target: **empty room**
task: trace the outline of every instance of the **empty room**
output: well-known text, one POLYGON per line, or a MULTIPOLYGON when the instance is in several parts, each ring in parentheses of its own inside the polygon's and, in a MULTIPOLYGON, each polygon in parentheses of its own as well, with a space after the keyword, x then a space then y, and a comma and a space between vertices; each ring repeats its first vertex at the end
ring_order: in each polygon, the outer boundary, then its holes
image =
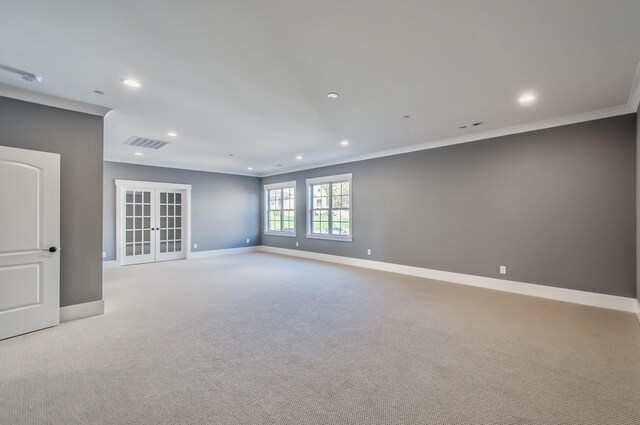
POLYGON ((369 1, 243 0, 25 0, 0 2, 0 424, 246 424, 639 425, 640 421, 640 9, 639 0, 395 0, 369 1))

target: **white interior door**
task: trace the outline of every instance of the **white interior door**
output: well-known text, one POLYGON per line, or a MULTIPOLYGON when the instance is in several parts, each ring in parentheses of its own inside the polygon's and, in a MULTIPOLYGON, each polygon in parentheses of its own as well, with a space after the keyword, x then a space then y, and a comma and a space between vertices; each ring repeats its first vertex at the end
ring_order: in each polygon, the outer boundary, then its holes
POLYGON ((183 219, 185 195, 185 191, 179 190, 170 190, 158 189, 156 197, 157 203, 158 230, 155 235, 157 239, 156 252, 156 261, 161 261, 185 258, 186 244, 183 243, 183 219))
POLYGON ((116 225, 118 229, 117 233, 118 259, 122 265, 126 265, 187 258, 190 240, 189 233, 190 185, 120 180, 116 180, 117 194, 117 214, 116 225))
POLYGON ((127 188, 122 191, 123 201, 122 210, 123 218, 121 221, 122 227, 123 255, 122 264, 127 265, 151 262, 155 261, 156 247, 156 214, 155 189, 141 188, 127 188))
POLYGON ((60 156, 56 154, 12 148, 0 146, 0 339, 6 338, 59 324, 59 259, 60 211, 60 156))

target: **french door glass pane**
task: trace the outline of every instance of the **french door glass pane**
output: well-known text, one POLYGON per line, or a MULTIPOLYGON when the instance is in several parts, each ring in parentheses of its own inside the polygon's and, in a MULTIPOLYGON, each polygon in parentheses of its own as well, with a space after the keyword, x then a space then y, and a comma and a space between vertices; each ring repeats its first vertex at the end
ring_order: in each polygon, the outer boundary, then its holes
POLYGON ((172 192, 160 192, 160 224, 161 230, 159 235, 160 249, 160 253, 182 252, 182 237, 181 227, 182 219, 182 197, 180 193, 172 192))
POLYGON ((151 191, 143 191, 127 190, 125 194, 125 241, 126 245, 125 250, 125 256, 149 255, 151 248, 151 191))
POLYGON ((147 190, 139 190, 131 189, 124 192, 124 210, 125 216, 123 220, 124 228, 124 256, 129 257, 154 255, 154 251, 163 254, 169 254, 162 259, 174 258, 171 253, 182 253, 184 245, 182 237, 182 203, 183 199, 182 194, 175 191, 147 190), (151 223, 158 227, 158 231, 152 231, 151 223))

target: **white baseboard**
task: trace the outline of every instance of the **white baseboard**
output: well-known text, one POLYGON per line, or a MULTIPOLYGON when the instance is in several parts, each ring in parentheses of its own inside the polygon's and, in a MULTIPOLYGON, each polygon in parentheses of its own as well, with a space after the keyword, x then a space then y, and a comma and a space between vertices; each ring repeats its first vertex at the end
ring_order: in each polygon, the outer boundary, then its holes
POLYGON ((223 249, 202 251, 192 252, 189 255, 188 259, 198 259, 215 257, 219 256, 239 254, 251 252, 255 252, 259 250, 259 246, 249 246, 251 247, 246 247, 223 249))
POLYGON ((95 301, 67 306, 60 308, 60 322, 66 322, 78 319, 104 314, 104 300, 95 301))
MULTIPOLYGON (((227 255, 242 254, 242 253, 255 252, 259 250, 259 246, 252 246, 248 247, 244 247, 203 251, 189 252, 187 260, 208 258, 227 255)), ((110 260, 108 261, 103 261, 103 269, 116 268, 121 266, 118 260, 110 260)))
POLYGON ((116 260, 110 260, 108 261, 103 261, 103 269, 119 267, 120 266, 118 261, 116 260))
POLYGON ((383 262, 331 255, 306 251, 279 248, 262 245, 259 250, 264 252, 298 257, 396 273, 472 286, 530 296, 628 312, 639 314, 637 300, 632 298, 540 285, 444 271, 409 266, 383 262))
POLYGON ((640 300, 636 300, 635 307, 635 312, 638 320, 640 323, 640 300))

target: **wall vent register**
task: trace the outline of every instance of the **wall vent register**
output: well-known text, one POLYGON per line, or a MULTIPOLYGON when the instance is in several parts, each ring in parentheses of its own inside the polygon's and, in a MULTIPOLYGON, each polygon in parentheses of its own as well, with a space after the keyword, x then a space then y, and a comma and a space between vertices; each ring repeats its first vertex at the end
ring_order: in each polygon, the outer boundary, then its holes
POLYGON ((157 150, 171 143, 170 142, 157 139, 153 139, 140 137, 131 137, 124 142, 126 145, 157 150))

